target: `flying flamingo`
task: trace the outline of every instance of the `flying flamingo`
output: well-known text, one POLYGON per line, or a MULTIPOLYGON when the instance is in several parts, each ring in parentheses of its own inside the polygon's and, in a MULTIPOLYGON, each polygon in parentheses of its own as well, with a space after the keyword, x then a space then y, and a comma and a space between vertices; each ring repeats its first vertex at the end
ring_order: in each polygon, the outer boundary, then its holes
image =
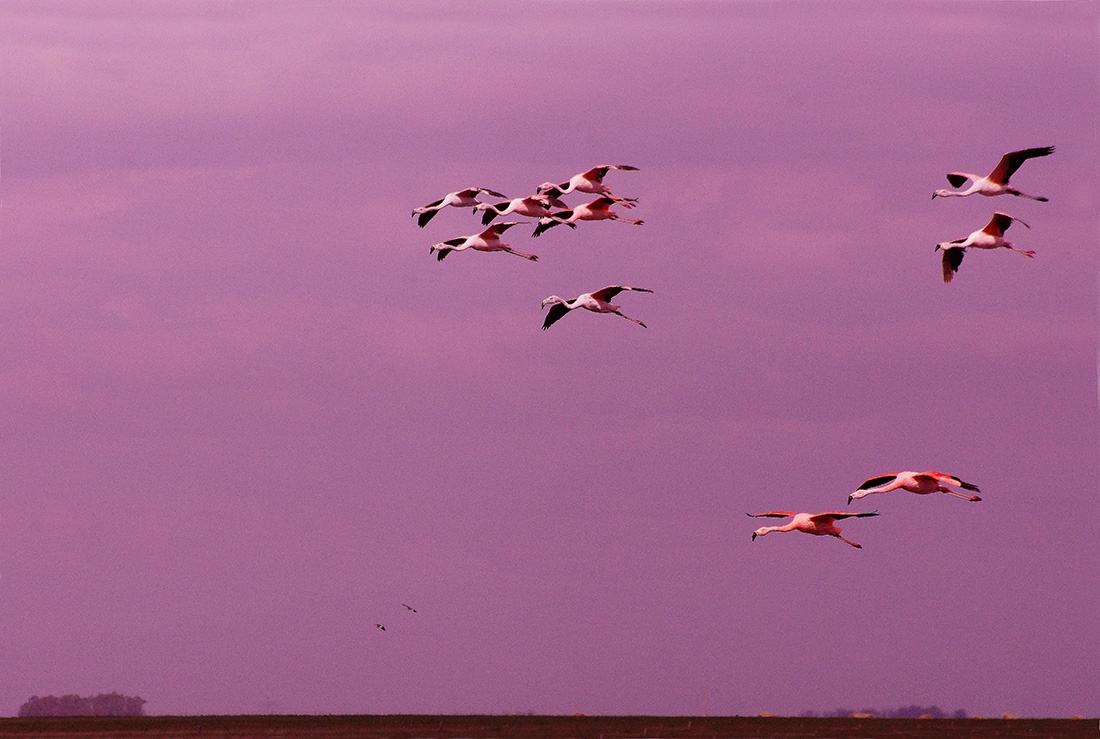
POLYGON ((793 521, 781 526, 769 526, 758 528, 752 535, 752 540, 775 531, 786 532, 795 530, 818 536, 825 535, 833 536, 856 548, 862 548, 860 544, 853 542, 840 535, 841 529, 833 524, 837 520, 852 517, 866 517, 879 515, 877 511, 860 513, 828 512, 815 514, 778 511, 756 514, 745 514, 753 517, 773 517, 780 518, 793 517, 793 521))
POLYGON ((414 612, 412 613, 417 613, 417 609, 416 609, 409 605, 404 603, 400 604, 409 611, 414 612))
POLYGON ((513 213, 534 218, 547 217, 551 215, 551 206, 557 207, 556 203, 561 202, 545 194, 539 194, 522 198, 518 198, 496 204, 480 203, 474 207, 475 211, 485 211, 482 221, 484 225, 488 225, 497 217, 513 213))
POLYGON ((968 179, 973 183, 964 191, 936 190, 931 197, 964 197, 974 194, 980 194, 984 196, 996 196, 1006 194, 1023 197, 1047 203, 1048 198, 1025 194, 1008 186, 1010 178, 1027 159, 1046 156, 1054 153, 1054 146, 1033 148, 1011 152, 1004 154, 997 165, 990 174, 984 177, 964 172, 953 172, 946 175, 951 185, 956 188, 962 187, 968 179))
MULTIPOLYGON (((625 165, 602 164, 573 176, 567 181, 557 186, 563 195, 575 191, 604 195, 610 195, 611 191, 602 181, 610 170, 637 171, 637 167, 625 165)), ((538 188, 538 192, 544 192, 544 188, 553 187, 552 183, 545 183, 538 188)))
MULTIPOLYGON (((570 207, 559 199, 565 194, 562 188, 569 183, 558 185, 550 182, 545 182, 536 189, 541 194, 550 197, 550 204, 558 208, 567 209, 570 207)), ((637 198, 631 198, 615 195, 609 192, 601 193, 601 195, 621 204, 624 208, 632 208, 636 207, 637 198)))
POLYGON ((500 236, 508 229, 519 224, 519 222, 504 222, 494 224, 478 234, 453 239, 430 246, 430 253, 437 253, 437 260, 442 261, 451 251, 460 251, 471 248, 475 250, 489 252, 501 251, 516 255, 532 261, 537 261, 538 256, 513 250, 509 245, 500 242, 500 236))
POLYGON ((942 249, 944 253, 942 260, 944 283, 951 282, 962 261, 966 248, 993 249, 1001 247, 1007 248, 1022 254, 1030 258, 1034 256, 1035 252, 1014 247, 1012 243, 1004 240, 1003 235, 1014 221, 1030 229, 1030 226, 1021 220, 1005 213, 996 212, 984 229, 970 233, 966 238, 937 244, 935 250, 942 249))
POLYGON ((482 194, 505 199, 507 196, 486 188, 471 187, 455 192, 449 193, 442 198, 427 205, 416 208, 411 212, 413 216, 419 215, 418 226, 423 227, 443 208, 448 206, 459 207, 474 207, 480 203, 475 196, 482 194))
POLYGON ((556 295, 551 295, 542 301, 543 309, 549 304, 554 304, 547 314, 542 328, 545 330, 572 310, 578 308, 583 308, 593 312, 602 313, 613 313, 646 328, 646 324, 636 319, 624 315, 618 310, 621 306, 610 303, 610 300, 623 291, 634 291, 652 293, 650 289, 617 285, 612 285, 590 293, 581 294, 572 301, 568 301, 556 295))
POLYGON ((978 495, 965 495, 946 486, 951 485, 975 492, 980 492, 978 486, 964 481, 954 476, 934 471, 915 472, 911 470, 880 475, 866 480, 855 492, 848 496, 848 503, 855 499, 859 499, 871 494, 884 493, 899 489, 922 495, 940 492, 974 502, 982 500, 978 495))
POLYGON ((610 197, 603 196, 588 203, 577 206, 573 208, 554 212, 548 216, 541 218, 532 235, 533 237, 537 237, 550 228, 560 224, 565 224, 575 229, 575 221, 614 220, 641 226, 645 221, 626 218, 609 209, 618 201, 610 197))

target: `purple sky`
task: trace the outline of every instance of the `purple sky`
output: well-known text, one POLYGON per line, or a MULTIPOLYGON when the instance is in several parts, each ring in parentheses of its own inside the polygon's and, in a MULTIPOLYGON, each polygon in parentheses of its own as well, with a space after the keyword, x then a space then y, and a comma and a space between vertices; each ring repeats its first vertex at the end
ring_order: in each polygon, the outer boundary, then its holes
POLYGON ((487 712, 737 714, 928 704, 990 715, 1062 716, 1100 713, 1094 678, 1098 654, 1097 131, 1100 104, 1100 3, 815 3, 379 3, 3 2, 1 385, 4 490, 0 521, 0 714, 12 715, 30 695, 119 691, 145 697, 150 713, 418 713, 487 712), (420 230, 409 210, 471 184, 518 196, 606 161, 639 166, 607 177, 647 224, 586 223, 531 239, 526 224, 506 239, 541 261, 466 251, 437 264, 428 245, 481 230, 474 214, 450 208, 420 230), (852 503, 882 515, 845 524, 861 552, 830 538, 778 534, 752 542, 749 511, 833 511, 867 476, 899 469, 940 469, 981 485, 982 503, 899 492, 852 503), (1012 184, 1051 199, 929 199, 951 170, 988 172, 1006 150, 1051 144, 1056 155, 1024 164, 1012 184), (948 286, 933 246, 981 228, 998 209, 1026 220, 1007 235, 1036 258, 1001 251, 971 253, 948 286), (539 301, 618 283, 653 288, 618 300, 648 331, 613 316, 570 315, 544 334, 539 301))

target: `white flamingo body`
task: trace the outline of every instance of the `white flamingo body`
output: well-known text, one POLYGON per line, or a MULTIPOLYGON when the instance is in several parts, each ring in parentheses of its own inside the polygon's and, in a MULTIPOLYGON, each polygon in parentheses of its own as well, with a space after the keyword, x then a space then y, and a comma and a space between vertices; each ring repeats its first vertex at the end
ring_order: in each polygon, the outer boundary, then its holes
POLYGON ((519 222, 504 222, 494 224, 478 234, 453 239, 430 246, 430 253, 437 253, 437 260, 442 261, 450 252, 471 249, 487 252, 496 252, 501 251, 520 256, 531 261, 537 261, 538 257, 533 254, 528 254, 514 250, 507 244, 501 242, 500 237, 506 230, 519 224, 519 222))
POLYGON ((771 517, 780 518, 793 517, 789 523, 781 526, 767 526, 756 529, 752 535, 752 540, 773 532, 782 532, 797 531, 818 536, 826 535, 835 537, 856 548, 862 548, 861 545, 842 536, 840 527, 835 525, 836 520, 854 517, 867 517, 879 515, 877 511, 860 513, 828 512, 814 514, 783 511, 772 511, 758 514, 745 514, 754 517, 771 517))
POLYGON ((965 190, 952 191, 943 189, 934 191, 932 198, 939 197, 966 197, 974 194, 978 194, 989 197, 1007 194, 1044 202, 1049 200, 1045 197, 1029 195, 1009 186, 1009 179, 1027 159, 1046 156, 1054 153, 1054 147, 1039 147, 1005 153, 991 173, 983 177, 972 173, 958 172, 947 173, 946 177, 953 187, 960 188, 969 180, 972 184, 965 190))
POLYGON ((547 217, 551 215, 552 198, 545 195, 535 195, 494 204, 480 203, 475 206, 475 211, 484 211, 483 224, 487 225, 492 222, 495 218, 514 213, 518 215, 534 218, 547 217))
POLYGON ((500 198, 508 197, 500 193, 486 188, 473 187, 450 193, 432 203, 413 209, 412 216, 419 216, 418 225, 423 228, 442 208, 450 206, 455 207, 475 207, 481 202, 476 199, 479 193, 500 198))
POLYGON ((889 473, 869 478, 853 493, 848 496, 848 502, 874 494, 884 493, 899 489, 922 495, 940 492, 974 502, 982 500, 979 496, 962 494, 946 486, 951 485, 975 492, 980 492, 979 486, 963 481, 955 476, 935 471, 904 471, 889 473))
POLYGON ((1030 229, 1025 222, 1006 213, 996 212, 986 226, 962 239, 937 244, 935 249, 944 251, 942 262, 944 282, 950 282, 960 266, 967 248, 987 249, 1007 248, 1031 258, 1036 252, 1018 248, 1004 238, 1004 234, 1014 221, 1030 229))
POLYGON ((549 296, 542 301, 542 307, 552 306, 546 317, 542 327, 544 331, 554 323, 574 309, 582 308, 597 313, 613 313, 646 328, 646 324, 638 320, 625 315, 620 312, 621 306, 609 302, 622 291, 634 291, 652 293, 650 289, 619 285, 605 287, 594 292, 582 294, 572 300, 566 300, 556 295, 549 296))
POLYGON ((605 196, 601 196, 593 201, 565 210, 555 212, 546 217, 541 218, 532 235, 537 237, 547 230, 557 225, 564 224, 574 228, 577 221, 615 220, 635 225, 644 225, 644 220, 626 218, 610 209, 618 200, 605 196))
POLYGON ((602 164, 571 177, 568 181, 555 186, 551 183, 545 183, 537 189, 540 193, 550 188, 557 187, 561 194, 566 194, 575 191, 601 195, 610 195, 612 190, 602 183, 604 178, 610 170, 637 171, 637 167, 625 165, 602 164))

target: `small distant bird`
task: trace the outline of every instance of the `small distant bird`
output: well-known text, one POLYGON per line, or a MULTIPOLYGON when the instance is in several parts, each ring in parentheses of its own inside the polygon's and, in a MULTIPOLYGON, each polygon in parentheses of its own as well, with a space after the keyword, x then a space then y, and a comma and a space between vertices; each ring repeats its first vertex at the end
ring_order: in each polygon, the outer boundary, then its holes
POLYGON ((942 266, 944 282, 949 284, 960 266, 967 248, 992 249, 1003 247, 1020 253, 1030 258, 1034 256, 1035 251, 1016 248, 1012 243, 1004 240, 1003 235, 1013 222, 1018 222, 1029 229, 1031 227, 1021 220, 1005 213, 996 212, 984 229, 970 233, 966 238, 937 244, 934 250, 943 250, 942 266))
POLYGON ((542 329, 547 329, 573 309, 582 308, 599 313, 613 313, 646 328, 646 324, 636 319, 624 315, 619 310, 621 306, 610 303, 610 300, 623 291, 634 291, 652 293, 652 290, 636 287, 617 285, 605 287, 591 293, 581 294, 570 302, 556 295, 551 295, 542 301, 542 307, 553 304, 546 316, 542 329))
POLYGON ((962 191, 936 190, 931 197, 964 197, 976 194, 987 196, 996 196, 1006 194, 1023 197, 1047 203, 1048 198, 1025 194, 1009 186, 1009 179, 1027 159, 1048 156, 1054 152, 1054 146, 1047 146, 1015 151, 1004 154, 997 165, 990 174, 984 177, 964 172, 953 172, 945 175, 954 188, 961 188, 969 179, 972 183, 970 187, 962 191))
POLYGON ((416 614, 417 610, 411 606, 407 604, 402 603, 401 605, 408 610, 416 614))
POLYGON ((462 251, 471 248, 475 250, 489 252, 501 251, 520 256, 531 261, 537 261, 538 256, 513 250, 509 245, 500 242, 500 237, 507 229, 520 224, 517 222, 504 222, 493 224, 479 234, 464 237, 460 237, 430 246, 430 253, 437 253, 437 260, 442 261, 451 251, 462 251))
POLYGON ((588 203, 573 208, 554 212, 547 217, 540 218, 539 222, 532 234, 533 237, 537 237, 550 228, 563 223, 575 229, 575 221, 615 220, 636 225, 644 225, 644 220, 626 218, 609 209, 618 201, 610 197, 602 196, 588 203))
POLYGON ((384 625, 379 623, 375 623, 374 626, 378 629, 382 631, 385 631, 386 629, 384 625))
POLYGON ((828 512, 815 514, 780 511, 773 511, 756 514, 745 514, 754 517, 775 517, 779 518, 794 517, 791 522, 782 526, 770 526, 758 528, 752 535, 752 540, 772 532, 785 532, 797 530, 801 532, 819 536, 824 535, 833 536, 856 548, 862 548, 860 544, 853 542, 840 535, 841 529, 834 525, 834 521, 851 517, 866 517, 879 515, 877 511, 860 513, 828 512))
POLYGON ((865 481, 855 492, 848 496, 848 503, 872 494, 884 493, 899 489, 922 495, 940 492, 974 502, 981 501, 980 496, 960 494, 945 485, 951 485, 975 492, 981 492, 978 486, 964 481, 954 476, 934 471, 915 472, 911 471, 889 473, 873 477, 865 481))
POLYGON ((480 203, 474 207, 475 211, 484 211, 482 222, 486 226, 497 217, 511 213, 534 218, 548 217, 551 213, 551 207, 556 207, 554 199, 547 195, 541 194, 511 200, 496 204, 480 203))
MULTIPOLYGON (((611 191, 602 181, 610 170, 637 171, 637 167, 625 165, 602 164, 573 176, 566 182, 556 185, 563 195, 575 191, 604 195, 610 195, 611 191)), ((537 190, 542 193, 547 186, 554 187, 551 183, 545 183, 537 190)))
POLYGON ((474 207, 481 202, 476 199, 477 195, 482 194, 499 198, 504 198, 508 196, 486 188, 473 187, 450 193, 438 200, 421 207, 415 208, 412 212, 413 217, 419 215, 418 226, 423 227, 443 208, 448 206, 459 207, 474 207))

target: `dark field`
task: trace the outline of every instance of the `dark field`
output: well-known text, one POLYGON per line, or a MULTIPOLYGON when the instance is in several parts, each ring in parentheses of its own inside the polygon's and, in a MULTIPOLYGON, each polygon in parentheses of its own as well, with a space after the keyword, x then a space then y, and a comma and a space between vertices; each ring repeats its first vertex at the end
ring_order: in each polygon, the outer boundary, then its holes
POLYGON ((863 719, 841 718, 603 716, 351 715, 347 716, 193 716, 94 718, 0 718, 0 737, 32 737, 36 739, 126 739, 142 737, 202 737, 206 739, 339 739, 486 738, 533 739, 700 738, 799 737, 813 738, 906 737, 994 739, 1024 737, 1062 738, 1077 737, 1100 737, 1097 719, 863 719))

